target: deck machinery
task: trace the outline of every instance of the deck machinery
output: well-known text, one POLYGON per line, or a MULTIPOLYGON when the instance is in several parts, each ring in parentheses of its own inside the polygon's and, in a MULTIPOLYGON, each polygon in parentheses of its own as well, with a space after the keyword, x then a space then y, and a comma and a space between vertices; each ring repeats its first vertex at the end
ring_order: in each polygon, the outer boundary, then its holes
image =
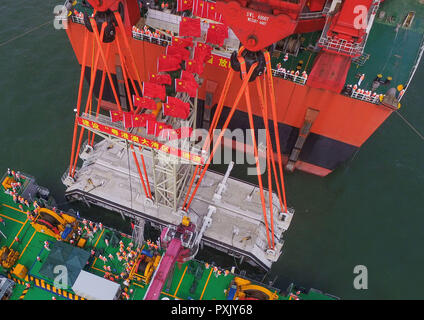
MULTIPOLYGON (((92 221, 72 212, 63 212, 52 202, 47 189, 39 187, 31 177, 21 171, 18 178, 13 170, 1 181, 16 179, 12 186, 7 183, 0 185, 0 208, 1 214, 0 229, 4 236, 0 236, 0 246, 3 252, 17 252, 17 257, 4 264, 0 262, 0 299, 21 300, 137 300, 145 299, 178 300, 248 300, 338 299, 337 297, 315 290, 291 285, 284 293, 270 284, 254 281, 242 273, 237 275, 236 267, 229 268, 218 265, 214 262, 191 259, 192 250, 189 249, 194 241, 194 225, 187 216, 177 227, 163 228, 159 245, 153 241, 148 240, 136 243, 132 236, 106 226, 101 222, 92 221), (42 209, 48 210, 73 222, 77 229, 69 238, 66 229, 56 232, 45 232, 32 223, 38 217, 52 221, 44 215, 39 215, 42 209), (67 270, 63 278, 58 278, 57 268, 67 270), (40 190, 48 201, 41 197, 40 193, 33 190, 40 190)), ((4 262, 4 256, 0 251, 0 260, 4 262)))

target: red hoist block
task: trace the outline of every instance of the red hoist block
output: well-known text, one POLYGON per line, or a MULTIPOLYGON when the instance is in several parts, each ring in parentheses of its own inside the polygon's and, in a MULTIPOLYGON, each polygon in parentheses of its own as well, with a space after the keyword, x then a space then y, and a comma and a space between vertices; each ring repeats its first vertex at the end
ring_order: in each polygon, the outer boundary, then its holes
POLYGON ((226 3, 220 1, 216 3, 218 12, 222 14, 225 24, 230 27, 245 47, 251 51, 258 51, 292 34, 297 26, 297 21, 284 14, 276 15, 276 16, 267 14, 250 9, 241 7, 239 3, 233 1, 226 3))

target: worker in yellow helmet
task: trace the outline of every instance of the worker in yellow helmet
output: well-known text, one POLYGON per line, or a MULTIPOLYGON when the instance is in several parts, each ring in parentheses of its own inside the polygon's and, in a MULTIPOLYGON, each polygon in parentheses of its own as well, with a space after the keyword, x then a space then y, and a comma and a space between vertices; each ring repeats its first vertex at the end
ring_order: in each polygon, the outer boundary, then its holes
POLYGON ((398 85, 397 90, 399 91, 398 100, 400 100, 403 96, 406 90, 405 89, 403 86, 404 85, 398 85))

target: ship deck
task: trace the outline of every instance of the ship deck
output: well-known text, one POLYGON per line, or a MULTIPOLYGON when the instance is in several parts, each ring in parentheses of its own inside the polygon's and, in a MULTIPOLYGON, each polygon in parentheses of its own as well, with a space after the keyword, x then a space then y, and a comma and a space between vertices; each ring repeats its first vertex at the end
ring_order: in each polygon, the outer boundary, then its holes
MULTIPOLYGON (((76 295, 71 288, 65 289, 59 289, 53 286, 53 281, 40 272, 57 242, 56 238, 36 231, 28 220, 26 212, 33 209, 32 204, 28 209, 25 205, 22 211, 1 186, 0 199, 0 217, 4 220, 4 224, 0 223, 0 229, 7 239, 0 235, 0 248, 6 246, 19 252, 19 257, 15 264, 21 264, 28 268, 28 275, 22 280, 15 275, 11 275, 11 269, 6 269, 0 266, 0 276, 7 276, 16 282, 12 295, 8 299, 13 300, 83 300, 83 298, 76 295), (50 245, 50 251, 44 248, 44 241, 48 241, 50 245), (30 288, 26 289, 27 282, 31 284, 30 288), (14 240, 18 236, 19 242, 14 240), (40 256, 40 262, 36 258, 40 256)), ((200 300, 227 300, 226 294, 232 282, 237 275, 230 272, 226 277, 224 273, 225 269, 215 266, 222 272, 219 276, 213 269, 213 264, 207 267, 205 262, 194 260, 175 266, 173 274, 166 282, 159 299, 200 300), (192 284, 197 281, 197 285, 192 284)), ((111 267, 110 275, 117 275, 117 281, 124 288, 123 281, 118 275, 124 270, 123 262, 119 262, 115 255, 119 250, 118 240, 122 240, 126 248, 132 240, 129 236, 111 228, 104 227, 96 231, 92 239, 88 239, 83 249, 89 252, 95 250, 95 256, 91 256, 83 270, 103 277, 105 273, 104 266, 106 265, 111 267), (96 257, 100 254, 106 257, 110 254, 114 255, 115 259, 110 259, 105 263, 96 257), (115 236, 116 242, 106 245, 105 238, 111 239, 115 236)), ((142 300, 149 285, 141 280, 141 275, 136 273, 127 290, 130 300, 142 300)), ((301 299, 333 299, 336 298, 314 289, 303 291, 297 296, 301 299)), ((276 288, 268 287, 271 292, 277 292, 279 300, 291 299, 290 294, 299 289, 289 287, 292 292, 280 293, 276 288)), ((163 256, 163 251, 159 248, 156 253, 163 256)), ((148 246, 145 242, 142 248, 150 250, 148 246)), ((85 230, 81 237, 86 237, 85 230)), ((82 220, 78 225, 83 226, 82 220)))
MULTIPOLYGON (((405 0, 401 1, 387 0, 381 3, 362 56, 352 62, 346 81, 346 85, 352 85, 357 84, 361 74, 365 74, 365 78, 359 87, 365 90, 371 90, 372 83, 378 74, 383 74, 383 80, 389 77, 393 79, 390 86, 380 86, 375 92, 384 95, 388 89, 402 84, 405 88, 410 79, 423 43, 424 27, 424 2, 419 0, 405 0), (415 12, 415 16, 411 26, 407 28, 398 25, 402 25, 404 20, 411 11, 415 12)), ((287 70, 297 70, 298 63, 303 62, 300 72, 305 71, 309 74, 312 69, 314 61, 318 53, 311 49, 316 43, 321 35, 321 31, 312 33, 302 34, 304 50, 300 50, 297 56, 289 55, 289 59, 285 62, 283 61, 284 55, 271 59, 274 67, 279 63, 287 70)))
MULTIPOLYGON (((372 91, 378 94, 385 94, 389 88, 401 85, 407 87, 415 71, 422 54, 424 43, 424 2, 420 0, 403 0, 402 2, 394 0, 387 0, 380 4, 362 56, 353 59, 344 85, 353 85, 357 84, 361 75, 365 73, 365 78, 359 87, 364 90, 371 90, 373 81, 381 73, 383 81, 391 77, 390 84, 385 84, 372 91), (405 19, 411 11, 415 14, 411 25, 407 27, 403 26, 405 19)), ((323 31, 290 36, 291 39, 300 36, 300 48, 296 54, 289 54, 288 60, 284 61, 285 54, 275 50, 272 56, 272 68, 277 71, 277 64, 289 72, 293 70, 305 71, 310 74, 316 58, 320 50, 316 45, 323 31)), ((91 14, 92 10, 81 4, 79 0, 75 8, 80 12, 87 12, 91 14)), ((371 101, 360 95, 354 97, 367 101, 371 101)), ((282 73, 275 72, 275 76, 284 77, 282 73)), ((218 50, 216 53, 224 54, 218 50)), ((173 29, 178 30, 178 26, 173 29)))

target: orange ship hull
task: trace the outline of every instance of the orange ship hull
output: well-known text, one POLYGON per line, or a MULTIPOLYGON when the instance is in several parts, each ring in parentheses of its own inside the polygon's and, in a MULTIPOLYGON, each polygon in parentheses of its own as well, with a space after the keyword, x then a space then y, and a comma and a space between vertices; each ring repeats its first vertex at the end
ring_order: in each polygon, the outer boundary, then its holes
MULTIPOLYGON (((275 77, 274 82, 276 103, 278 110, 278 119, 282 152, 286 161, 292 151, 305 120, 306 111, 310 108, 319 111, 318 115, 312 126, 295 166, 297 169, 321 176, 325 176, 334 170, 342 163, 350 159, 353 155, 388 117, 394 111, 390 108, 354 99, 328 90, 313 88, 307 85, 300 85, 290 81, 275 77)), ((212 99, 210 105, 214 106, 218 101, 229 67, 229 60, 215 55, 206 64, 202 78, 205 80, 199 90, 199 100, 198 123, 202 123, 203 110, 211 107, 204 104, 207 92, 212 87, 216 87, 213 92, 209 91, 209 95, 212 99)), ((165 53, 166 47, 128 37, 141 81, 149 81, 149 75, 157 72, 157 57, 165 53)), ((79 63, 82 64, 84 37, 87 31, 84 25, 69 23, 67 33, 79 63)), ((230 129, 240 128, 245 129, 249 128, 246 105, 243 98, 229 126, 230 129)), ((264 128, 260 107, 256 97, 252 95, 252 105, 255 118, 255 128, 264 128)), ((88 32, 88 54, 86 72, 86 81, 90 79, 92 59, 93 34, 88 32)), ((115 108, 114 101, 110 86, 106 80, 104 96, 104 108, 115 108)), ((236 76, 227 98, 225 105, 230 106, 241 84, 241 80, 236 76)), ((109 70, 115 70, 117 50, 116 46, 111 45, 108 63, 109 70)), ((104 67, 100 58, 94 93, 98 93, 100 85, 101 71, 104 67)), ((227 141, 232 147, 243 148, 246 152, 245 146, 231 141, 227 141)), ((123 47, 123 55, 130 62, 130 53, 123 47)), ((221 119, 224 119, 230 108, 225 107, 221 119)), ((137 80, 137 75, 130 70, 131 77, 137 80)), ((113 80, 117 82, 116 77, 113 73, 113 80)), ((254 89, 252 84, 252 93, 254 89)))

